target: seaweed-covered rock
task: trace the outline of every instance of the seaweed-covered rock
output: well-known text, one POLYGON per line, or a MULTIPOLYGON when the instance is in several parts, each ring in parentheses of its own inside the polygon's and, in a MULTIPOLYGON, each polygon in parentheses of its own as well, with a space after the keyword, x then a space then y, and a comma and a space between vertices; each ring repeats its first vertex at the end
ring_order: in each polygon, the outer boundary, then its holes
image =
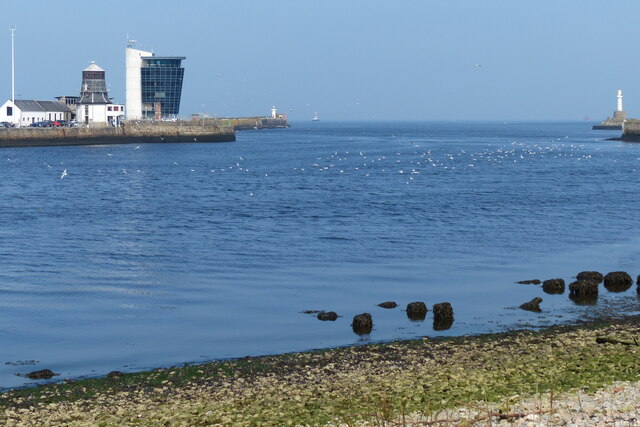
POLYGON ((321 311, 323 312, 318 313, 316 318, 322 321, 335 321, 338 317, 337 313, 333 312, 334 311, 327 312, 321 311))
POLYGON ((385 302, 378 304, 378 306, 387 309, 391 309, 397 307, 397 303, 392 301, 388 301, 386 302, 385 302))
POLYGON ((538 297, 536 297, 531 300, 531 301, 524 303, 520 305, 520 308, 524 310, 536 312, 540 312, 542 311, 540 308, 540 303, 542 302, 542 298, 538 297))
POLYGON ((107 374, 107 378, 113 379, 117 379, 123 376, 124 374, 123 372, 119 371, 112 371, 107 374))
POLYGON ((44 369, 42 370, 34 371, 26 374, 25 376, 30 379, 49 379, 55 376, 60 375, 55 373, 48 369, 44 369))
POLYGON ((565 281, 562 279, 556 278, 558 279, 553 279, 545 280, 542 285, 542 288, 545 293, 552 294, 560 294, 564 293, 565 289, 565 281))
POLYGON ((542 282, 538 279, 533 279, 531 280, 524 280, 516 282, 519 284, 531 284, 538 285, 542 282))
POLYGON ((595 271, 583 271, 577 274, 576 279, 579 280, 589 280, 593 281, 597 283, 601 283, 603 280, 603 274, 599 272, 595 271))
POLYGON ((621 292, 625 291, 629 289, 633 283, 631 276, 625 272, 619 271, 617 272, 613 272, 607 273, 604 277, 604 285, 607 290, 611 292, 621 292))
POLYGON ((592 297, 598 295, 598 285, 596 282, 588 280, 578 280, 571 283, 569 286, 570 295, 574 297, 592 297))
MULTIPOLYGON (((638 275, 637 278, 636 284, 640 287, 640 275, 638 275)), ((638 289, 640 290, 640 288, 638 289)))
POLYGON ((433 311, 434 320, 438 320, 440 321, 452 319, 453 321, 454 315, 453 310, 451 304, 447 302, 442 303, 434 304, 432 311, 433 311))
POLYGON ((450 303, 446 302, 442 303, 434 304, 433 309, 434 320, 433 321, 433 326, 434 330, 444 330, 449 329, 452 325, 454 321, 454 315, 452 307, 450 303))
POLYGON ((352 328, 355 333, 360 335, 367 334, 371 333, 373 323, 372 322, 372 317, 370 313, 364 313, 354 316, 352 324, 352 328))
POLYGON ((406 309, 407 315, 411 320, 424 320, 426 316, 427 310, 426 304, 423 302, 413 302, 408 304, 406 309))

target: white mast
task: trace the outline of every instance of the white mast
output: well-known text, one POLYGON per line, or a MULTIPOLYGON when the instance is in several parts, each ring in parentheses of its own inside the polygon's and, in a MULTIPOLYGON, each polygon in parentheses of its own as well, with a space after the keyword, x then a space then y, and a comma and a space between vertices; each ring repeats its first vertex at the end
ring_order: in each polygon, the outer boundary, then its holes
POLYGON ((15 59, 14 46, 15 30, 15 26, 10 29, 11 33, 11 54, 12 76, 12 92, 11 97, 12 103, 15 103, 15 59))
POLYGON ((623 96, 622 94, 622 90, 618 89, 617 92, 617 111, 623 111, 622 100, 623 96))

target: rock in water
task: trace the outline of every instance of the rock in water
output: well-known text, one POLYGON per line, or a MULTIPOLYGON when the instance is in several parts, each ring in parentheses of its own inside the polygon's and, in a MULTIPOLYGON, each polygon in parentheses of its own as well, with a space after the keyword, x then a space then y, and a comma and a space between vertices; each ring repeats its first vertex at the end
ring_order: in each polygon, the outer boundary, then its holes
POLYGON ((334 311, 326 312, 325 313, 324 311, 317 314, 317 319, 321 320, 322 321, 335 321, 338 317, 337 313, 333 312, 334 311))
POLYGON ((588 280, 579 280, 574 282, 569 285, 569 289, 570 293, 569 298, 577 304, 580 305, 592 305, 596 304, 598 296, 598 283, 588 280))
POLYGON ((520 308, 524 310, 536 312, 541 312, 540 306, 539 306, 543 299, 539 297, 535 297, 537 298, 533 298, 531 301, 521 304, 520 308))
POLYGON ((565 283, 563 279, 553 279, 545 280, 542 285, 542 288, 545 293, 552 294, 560 294, 564 293, 565 289, 565 283))
POLYGON ((55 376, 60 375, 55 373, 48 369, 44 369, 42 370, 34 371, 27 374, 26 375, 27 378, 34 379, 49 379, 55 376))
POLYGON ((604 284, 605 288, 611 292, 621 292, 625 291, 629 289, 633 283, 631 276, 625 272, 619 271, 617 272, 613 272, 607 273, 604 277, 604 284))
POLYGON ((593 297, 597 297, 598 293, 598 285, 596 282, 588 280, 577 280, 579 281, 572 282, 569 286, 570 295, 574 297, 580 298, 593 297))
POLYGON ((124 374, 123 372, 119 371, 112 371, 107 374, 107 378, 113 379, 117 379, 123 376, 124 374))
POLYGON ((352 327, 354 332, 359 335, 368 334, 372 331, 372 317, 370 313, 363 313, 358 315, 353 318, 352 327))
POLYGON ((603 281, 603 277, 602 273, 595 271, 584 271, 577 274, 576 279, 579 280, 589 280, 593 281, 597 283, 601 283, 603 281))
POLYGON ((519 284, 531 284, 538 285, 542 282, 538 279, 533 279, 531 280, 524 280, 516 282, 519 284))
POLYGON ((410 320, 424 320, 426 316, 427 310, 426 304, 423 302, 413 302, 408 304, 406 309, 407 315, 410 320))
POLYGON ((433 326, 434 330, 444 330, 448 329, 452 326, 454 319, 454 315, 452 307, 450 303, 447 302, 443 303, 434 304, 433 309, 434 320, 433 321, 433 326))
POLYGON ((397 307, 397 303, 392 301, 388 301, 386 302, 385 302, 378 304, 378 306, 387 309, 391 309, 397 307))

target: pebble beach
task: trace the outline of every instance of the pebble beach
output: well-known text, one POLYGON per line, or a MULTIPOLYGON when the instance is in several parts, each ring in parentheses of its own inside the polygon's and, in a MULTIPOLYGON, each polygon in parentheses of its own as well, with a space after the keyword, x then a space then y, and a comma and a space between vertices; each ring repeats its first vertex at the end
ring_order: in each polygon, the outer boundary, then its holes
POLYGON ((0 395, 0 424, 13 426, 34 425, 105 425, 231 425, 235 426, 270 425, 392 426, 403 425, 635 425, 639 415, 640 367, 636 338, 640 333, 640 318, 629 317, 572 326, 553 327, 540 331, 523 330, 509 333, 438 339, 424 339, 237 360, 169 368, 134 374, 115 373, 106 378, 62 382, 28 389, 12 391, 0 395))

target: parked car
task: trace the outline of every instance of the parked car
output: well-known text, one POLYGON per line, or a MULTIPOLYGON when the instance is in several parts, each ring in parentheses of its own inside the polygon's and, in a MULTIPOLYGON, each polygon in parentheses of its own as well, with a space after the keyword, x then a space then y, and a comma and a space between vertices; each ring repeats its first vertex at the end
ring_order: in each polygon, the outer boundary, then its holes
POLYGON ((52 126, 52 122, 49 120, 44 120, 46 121, 36 122, 31 124, 30 126, 33 127, 50 127, 52 126))
POLYGON ((12 128, 16 126, 13 123, 4 121, 6 122, 0 122, 0 128, 12 128))

